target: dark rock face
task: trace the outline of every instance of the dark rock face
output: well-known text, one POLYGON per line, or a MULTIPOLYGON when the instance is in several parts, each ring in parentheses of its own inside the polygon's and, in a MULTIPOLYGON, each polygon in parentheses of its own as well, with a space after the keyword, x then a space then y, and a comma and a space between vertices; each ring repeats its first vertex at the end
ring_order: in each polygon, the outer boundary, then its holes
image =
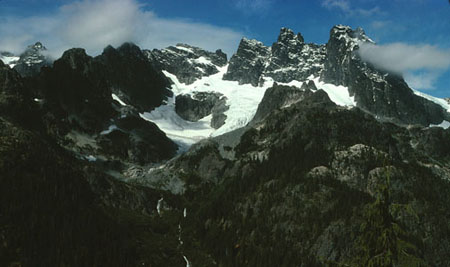
POLYGON ((265 70, 264 76, 271 77, 277 82, 289 82, 293 80, 297 80, 302 81, 312 75, 317 76, 321 71, 325 54, 324 46, 322 46, 311 44, 305 44, 301 34, 294 35, 293 31, 282 27, 277 42, 272 45, 270 62, 265 70))
POLYGON ((223 77, 224 80, 230 80, 237 81, 241 84, 251 83, 254 86, 258 86, 263 71, 265 66, 266 59, 270 54, 270 48, 266 47, 260 42, 255 40, 251 40, 243 38, 240 43, 237 52, 231 57, 228 68, 227 73, 223 77))
POLYGON ((321 46, 313 44, 306 44, 301 34, 299 33, 295 35, 292 30, 282 27, 277 42, 273 43, 272 47, 267 47, 255 40, 249 40, 244 38, 241 42, 237 52, 230 60, 230 64, 227 72, 223 79, 239 81, 240 84, 250 83, 254 86, 258 86, 264 82, 263 77, 269 77, 278 82, 288 83, 293 80, 297 80, 301 81, 312 75, 317 77, 320 73, 322 69, 325 56, 325 46, 321 46))
POLYGON ((87 55, 83 49, 72 49, 65 52, 61 58, 55 61, 52 68, 44 68, 37 79, 39 88, 43 99, 45 99, 44 106, 54 117, 54 124, 60 125, 63 121, 65 126, 57 127, 62 129, 66 128, 62 133, 72 128, 89 133, 93 133, 101 131, 106 125, 109 119, 117 114, 112 105, 111 90, 106 81, 99 72, 99 67, 90 56, 87 55))
POLYGON ((19 122, 29 126, 34 125, 40 120, 36 105, 31 99, 31 91, 23 82, 19 74, 11 69, 0 61, 0 116, 15 122, 19 122))
POLYGON ((226 103, 226 97, 222 96, 216 103, 212 109, 211 113, 212 113, 211 127, 215 129, 217 129, 224 125, 227 118, 227 115, 223 114, 229 109, 229 107, 226 103))
POLYGON ((357 42, 371 42, 362 29, 353 30, 349 27, 345 26, 334 26, 330 33, 330 39, 327 45, 327 55, 321 79, 326 82, 341 85, 348 86, 351 94, 355 96, 358 107, 384 118, 396 122, 411 124, 415 123, 427 126, 431 123, 435 124, 439 123, 448 116, 444 110, 438 105, 414 94, 402 78, 394 74, 378 70, 369 64, 361 60, 357 52, 358 48, 357 42))
POLYGON ((48 131, 57 138, 68 149, 85 157, 100 158, 107 161, 121 160, 138 164, 145 164, 170 158, 176 153, 177 147, 156 125, 139 117, 138 112, 146 108, 151 108, 160 104, 168 91, 165 86, 167 81, 161 73, 156 71, 143 55, 139 48, 130 44, 126 44, 117 50, 111 47, 107 48, 101 56, 94 58, 87 55, 83 49, 73 49, 66 51, 60 59, 56 60, 51 68, 44 68, 39 76, 27 82, 33 83, 43 114, 43 120, 48 131), (112 90, 117 91, 130 105, 123 106, 112 99, 112 90), (113 133, 101 134, 111 127, 118 128, 113 133), (140 68, 133 73, 134 68, 140 68))
POLYGON ((106 48, 101 55, 95 58, 95 61, 99 63, 101 69, 104 73, 106 81, 108 85, 115 94, 120 92, 126 96, 126 100, 141 111, 148 111, 160 105, 167 97, 173 94, 168 88, 170 84, 167 78, 149 62, 143 51, 138 47, 131 43, 126 43, 116 49, 110 46, 106 48))
POLYGON ((211 114, 212 114, 212 119, 211 126, 216 129, 220 128, 224 124, 226 117, 223 113, 228 110, 229 107, 226 104, 226 97, 225 97, 219 93, 205 92, 194 92, 192 96, 190 95, 179 95, 176 97, 175 108, 176 113, 182 118, 186 120, 195 122, 211 114))
POLYGON ((149 162, 159 162, 163 160, 168 159, 176 153, 178 147, 154 124, 144 120, 136 116, 127 116, 117 120, 114 128, 110 132, 106 132, 97 137, 97 141, 100 147, 100 154, 112 155, 115 159, 128 160, 143 165, 149 162))
POLYGON ((177 44, 175 47, 171 46, 165 49, 159 50, 155 49, 151 51, 147 50, 144 51, 149 59, 158 70, 165 70, 177 76, 178 80, 183 83, 190 84, 204 76, 208 76, 219 72, 218 67, 224 67, 227 63, 227 56, 220 49, 213 53, 202 49, 184 44, 177 44))
MULTIPOLYGON (((268 115, 276 110, 289 106, 313 94, 312 90, 305 87, 308 86, 302 86, 302 89, 296 87, 290 86, 286 86, 274 84, 274 86, 267 89, 254 117, 250 124, 253 125, 265 119, 268 115)), ((313 86, 315 84, 311 81, 313 86)))
POLYGON ((19 59, 14 67, 14 69, 18 72, 24 77, 33 76, 38 74, 43 66, 51 66, 52 60, 47 56, 45 54, 47 50, 45 46, 43 46, 41 42, 37 42, 33 45, 31 45, 21 54, 19 59))

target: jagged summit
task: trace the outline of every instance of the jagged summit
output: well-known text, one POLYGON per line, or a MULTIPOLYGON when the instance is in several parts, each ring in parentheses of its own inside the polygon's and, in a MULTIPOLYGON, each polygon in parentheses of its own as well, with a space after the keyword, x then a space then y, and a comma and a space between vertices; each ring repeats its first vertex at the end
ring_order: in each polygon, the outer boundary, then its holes
POLYGON ((204 76, 208 76, 219 72, 219 68, 224 67, 227 63, 227 55, 219 49, 214 52, 210 52, 203 49, 185 44, 178 44, 175 46, 171 46, 162 50, 154 49, 152 51, 148 50, 143 51, 147 57, 157 69, 167 71, 177 76, 180 81, 187 84, 191 84, 196 80, 204 76))
POLYGON ((243 38, 235 55, 231 57, 228 70, 223 79, 237 81, 241 84, 249 83, 255 86, 262 85, 266 78, 270 78, 277 82, 287 83, 295 80, 302 81, 311 75, 315 76, 319 76, 325 56, 325 50, 323 45, 308 44, 304 43, 304 38, 300 33, 296 34, 291 30, 287 28, 281 28, 277 41, 270 47, 265 46, 260 42, 256 40, 250 40, 243 38))
POLYGON ((33 45, 28 46, 28 49, 26 50, 36 50, 34 51, 44 50, 44 51, 48 49, 39 41, 37 42, 33 45))
POLYGON ((353 51, 353 50, 358 48, 358 44, 362 42, 366 42, 373 43, 375 42, 366 35, 364 30, 360 27, 358 27, 354 30, 349 26, 339 25, 335 25, 330 31, 330 41, 335 40, 343 40, 345 41, 346 49, 353 51))
POLYGON ((363 42, 374 43, 371 39, 365 35, 364 30, 360 28, 354 30, 347 26, 337 25, 332 28, 330 32, 330 38, 326 46, 327 51, 323 70, 321 74, 321 80, 327 83, 344 86, 348 88, 350 95, 354 96, 357 106, 367 111, 380 118, 402 124, 420 124, 426 126, 433 124, 439 124, 445 120, 449 120, 450 117, 448 113, 442 106, 417 95, 417 93, 408 87, 407 83, 400 77, 379 69, 361 59, 358 53, 359 45, 363 42))
MULTIPOLYGON (((418 93, 410 89, 403 79, 377 69, 373 66, 361 60, 358 53, 359 45, 373 42, 365 33, 362 28, 353 29, 349 26, 337 25, 331 28, 328 44, 306 43, 301 33, 295 34, 293 30, 285 27, 281 28, 275 43, 268 47, 258 40, 243 37, 240 42, 237 51, 227 63, 226 55, 219 50, 214 53, 185 44, 179 44, 161 50, 145 51, 148 58, 157 69, 167 71, 166 75, 174 75, 172 79, 178 89, 172 89, 176 92, 183 91, 183 94, 191 94, 190 88, 222 93, 224 86, 235 86, 225 82, 230 81, 237 81, 239 85, 250 85, 264 91, 275 83, 302 87, 304 83, 314 82, 313 88, 325 90, 333 102, 337 104, 351 107, 356 106, 381 119, 403 124, 420 124, 426 126, 433 124, 438 124, 450 117, 445 110, 439 105, 416 95, 418 93)), ((249 121, 247 117, 238 119, 244 121, 249 121)), ((228 102, 231 101, 228 93, 228 102)))
POLYGON ((52 60, 47 54, 47 49, 41 42, 37 42, 34 44, 28 46, 26 50, 22 53, 14 66, 14 69, 19 72, 23 76, 32 76, 38 74, 43 66, 49 66, 52 64, 52 60))
POLYGON ((282 27, 280 30, 280 34, 279 34, 277 42, 286 43, 286 42, 295 41, 304 42, 304 39, 301 33, 297 33, 297 35, 296 36, 292 30, 288 28, 282 27))

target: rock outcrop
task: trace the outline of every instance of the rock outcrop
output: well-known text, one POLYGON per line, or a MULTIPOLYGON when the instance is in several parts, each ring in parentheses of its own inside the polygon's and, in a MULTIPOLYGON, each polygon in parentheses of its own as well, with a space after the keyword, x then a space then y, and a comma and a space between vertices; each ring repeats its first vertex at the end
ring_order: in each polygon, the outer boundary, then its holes
POLYGON ((430 124, 439 124, 444 119, 448 117, 447 112, 438 105, 428 100, 414 94, 403 79, 395 74, 386 72, 378 69, 366 62, 362 61, 358 54, 358 43, 363 42, 373 43, 365 34, 361 28, 354 30, 347 26, 338 25, 332 28, 330 32, 330 39, 326 45, 327 53, 321 79, 326 82, 338 85, 347 86, 351 94, 354 95, 357 106, 387 120, 407 124, 420 124, 426 126, 430 124))
POLYGON ((199 48, 184 44, 177 44, 176 46, 172 46, 161 50, 155 49, 151 51, 145 50, 146 55, 155 67, 160 70, 164 70, 176 75, 179 81, 186 84, 191 84, 196 80, 204 76, 208 76, 219 72, 218 68, 223 67, 227 64, 227 56, 219 49, 213 53, 199 48))
POLYGON ((175 110, 178 115, 182 118, 186 120, 194 122, 199 120, 209 115, 212 115, 211 127, 216 129, 221 127, 225 123, 226 115, 223 113, 228 110, 228 106, 226 104, 226 97, 225 97, 219 93, 207 92, 193 92, 192 96, 190 95, 177 95, 175 103, 175 110))

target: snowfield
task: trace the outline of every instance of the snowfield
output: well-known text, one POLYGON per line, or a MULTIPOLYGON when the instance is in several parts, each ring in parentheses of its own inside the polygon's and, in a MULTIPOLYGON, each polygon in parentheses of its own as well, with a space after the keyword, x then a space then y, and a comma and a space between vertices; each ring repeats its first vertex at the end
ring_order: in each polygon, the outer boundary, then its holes
POLYGON ((181 146, 181 150, 187 149, 191 145, 203 139, 213 136, 217 136, 245 126, 252 119, 256 112, 258 105, 261 101, 267 88, 273 85, 273 83, 267 83, 262 87, 255 87, 248 84, 240 85, 235 81, 230 81, 222 80, 223 75, 227 72, 228 65, 219 69, 218 73, 200 79, 189 85, 179 82, 176 76, 164 70, 164 74, 173 81, 172 89, 174 96, 168 100, 167 104, 159 107, 150 112, 141 113, 141 117, 145 119, 153 122, 173 140, 181 146), (187 121, 178 116, 175 111, 175 96, 182 94, 188 94, 195 91, 202 92, 217 92, 223 94, 227 99, 228 110, 224 113, 227 117, 224 125, 216 130, 210 126, 212 116, 210 115, 196 122, 187 121))

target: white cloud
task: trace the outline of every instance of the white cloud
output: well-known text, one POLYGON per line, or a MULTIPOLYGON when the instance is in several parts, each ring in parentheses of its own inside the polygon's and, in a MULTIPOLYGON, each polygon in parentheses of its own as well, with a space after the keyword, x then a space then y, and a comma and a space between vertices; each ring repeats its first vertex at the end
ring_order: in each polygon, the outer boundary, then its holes
POLYGON ((323 0, 322 2, 322 6, 326 8, 331 10, 333 9, 337 9, 344 13, 345 15, 350 16, 361 16, 366 17, 375 15, 379 14, 383 14, 383 11, 377 6, 367 9, 368 8, 363 8, 355 7, 351 4, 349 0, 323 0))
POLYGON ((363 60, 369 62, 379 68, 391 72, 404 75, 405 79, 413 88, 420 89, 432 89, 434 83, 444 71, 450 68, 450 50, 441 49, 435 46, 427 45, 412 45, 401 43, 396 43, 384 45, 377 45, 366 43, 361 43, 358 53, 363 60))
POLYGON ((450 51, 441 49, 435 46, 427 45, 410 45, 402 43, 396 43, 384 45, 377 45, 366 43, 360 45, 359 53, 363 60, 368 61, 377 66, 392 72, 403 73, 404 71, 408 71, 422 69, 447 69, 450 65, 450 51))
POLYGON ((424 90, 430 90, 435 89, 435 88, 434 84, 441 74, 442 73, 437 71, 433 71, 431 72, 426 72, 420 73, 409 72, 405 73, 404 78, 407 82, 410 87, 415 89, 424 90))
POLYGON ((37 41, 43 42, 55 57, 59 57, 64 50, 74 47, 83 47, 92 55, 100 53, 105 46, 110 45, 117 46, 127 41, 134 42, 144 48, 161 48, 178 43, 186 43, 210 50, 215 50, 220 48, 230 55, 236 49, 242 34, 231 29, 179 19, 168 19, 162 18, 150 11, 143 10, 143 6, 136 0, 81 0, 62 6, 56 13, 44 16, 21 18, 12 16, 0 19, 0 51, 4 50, 17 53, 23 51, 26 46, 37 41))

